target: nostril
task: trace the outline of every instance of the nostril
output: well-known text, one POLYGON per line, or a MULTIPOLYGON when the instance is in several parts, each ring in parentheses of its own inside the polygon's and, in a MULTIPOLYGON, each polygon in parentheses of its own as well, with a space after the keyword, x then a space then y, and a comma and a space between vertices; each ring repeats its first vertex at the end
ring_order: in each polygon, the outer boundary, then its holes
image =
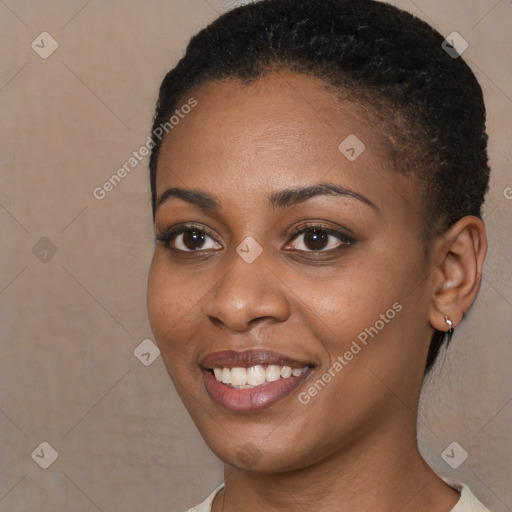
POLYGON ((222 325, 223 323, 219 318, 212 316, 209 315, 208 317, 210 321, 211 321, 213 325, 219 328, 222 328, 222 325))

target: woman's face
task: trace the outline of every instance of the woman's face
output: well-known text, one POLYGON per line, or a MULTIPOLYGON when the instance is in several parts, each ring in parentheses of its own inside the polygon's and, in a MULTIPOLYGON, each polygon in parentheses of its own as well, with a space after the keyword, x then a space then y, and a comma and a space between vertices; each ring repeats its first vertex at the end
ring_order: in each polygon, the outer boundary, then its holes
POLYGON ((148 309, 152 329, 173 383, 206 441, 220 458, 236 467, 260 471, 282 471, 303 467, 346 449, 392 442, 407 432, 414 436, 415 412, 431 331, 428 320, 431 297, 428 262, 422 241, 422 203, 416 182, 393 171, 379 142, 379 130, 361 108, 339 102, 318 80, 290 73, 277 73, 246 86, 236 79, 208 83, 191 94, 198 104, 173 127, 162 148, 158 164, 156 230, 159 239, 153 259, 148 284, 148 309))

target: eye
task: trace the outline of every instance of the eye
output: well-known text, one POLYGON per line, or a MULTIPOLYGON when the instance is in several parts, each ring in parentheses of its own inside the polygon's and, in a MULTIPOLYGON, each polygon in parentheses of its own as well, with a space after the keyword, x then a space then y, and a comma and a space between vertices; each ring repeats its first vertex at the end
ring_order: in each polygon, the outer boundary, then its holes
POLYGON ((296 250, 310 252, 326 252, 344 246, 353 244, 356 241, 351 237, 339 231, 323 226, 308 226, 293 233, 292 237, 292 241, 288 244, 286 248, 290 248, 296 250))
POLYGON ((217 250, 223 247, 215 240, 203 229, 197 226, 181 226, 163 233, 162 235, 157 235, 156 240, 162 242, 168 248, 184 252, 195 252, 205 250, 217 250))

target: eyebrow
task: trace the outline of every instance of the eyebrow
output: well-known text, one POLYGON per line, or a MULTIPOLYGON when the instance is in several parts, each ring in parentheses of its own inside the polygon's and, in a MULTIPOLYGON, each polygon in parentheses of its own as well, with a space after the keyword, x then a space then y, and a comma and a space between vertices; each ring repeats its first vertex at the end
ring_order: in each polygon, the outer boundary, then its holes
POLYGON ((275 208, 281 208, 288 207, 306 201, 311 198, 318 196, 330 195, 334 195, 353 198, 358 200, 378 211, 379 210, 374 203, 364 196, 352 190, 333 183, 321 183, 310 186, 299 188, 292 188, 273 193, 269 199, 271 206, 275 208))
MULTIPOLYGON (((279 209, 292 206, 306 201, 316 196, 334 195, 353 198, 360 201, 378 211, 378 207, 366 197, 352 190, 333 183, 321 183, 310 186, 285 189, 274 193, 269 198, 269 205, 275 209, 279 209)), ((156 208, 157 208, 172 197, 179 198, 204 210, 216 212, 220 210, 220 202, 213 196, 198 190, 173 187, 165 190, 157 201, 156 208)))
POLYGON ((220 207, 220 203, 214 198, 208 194, 197 190, 174 187, 165 190, 157 201, 156 208, 157 208, 172 197, 176 197, 205 210, 218 211, 220 207))

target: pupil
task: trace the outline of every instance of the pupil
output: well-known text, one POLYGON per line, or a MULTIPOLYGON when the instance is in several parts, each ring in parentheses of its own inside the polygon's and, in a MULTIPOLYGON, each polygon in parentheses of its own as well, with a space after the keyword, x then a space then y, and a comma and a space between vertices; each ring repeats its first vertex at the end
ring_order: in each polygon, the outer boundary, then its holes
POLYGON ((311 249, 316 250, 321 249, 325 247, 327 242, 328 236, 325 232, 314 230, 309 230, 305 235, 305 242, 307 247, 311 249))
POLYGON ((187 248, 192 250, 200 247, 204 244, 205 238, 204 234, 198 231, 188 231, 183 234, 183 240, 184 244, 187 248))

